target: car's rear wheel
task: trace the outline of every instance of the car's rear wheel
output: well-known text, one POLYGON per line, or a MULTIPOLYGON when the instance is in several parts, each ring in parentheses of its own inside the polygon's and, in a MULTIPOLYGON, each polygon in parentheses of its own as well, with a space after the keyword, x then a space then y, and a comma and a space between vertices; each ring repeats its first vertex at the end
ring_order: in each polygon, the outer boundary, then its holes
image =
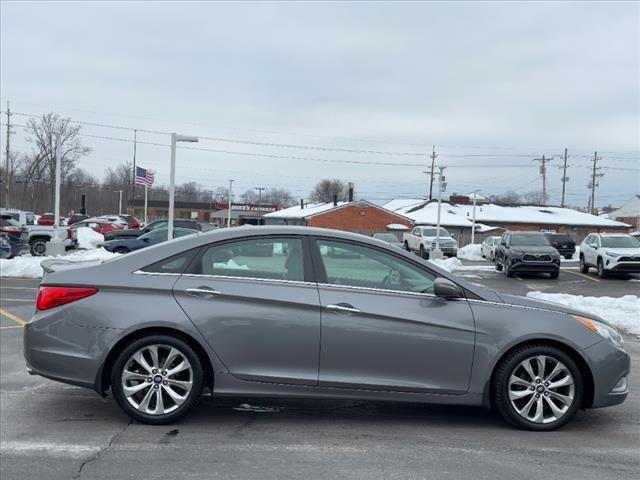
POLYGON ((38 238, 30 241, 30 252, 32 256, 44 256, 46 252, 46 245, 48 240, 43 238, 38 238))
POLYGON ((429 254, 425 252, 425 250, 423 245, 420 245, 419 250, 419 256, 422 258, 427 259, 429 258, 429 254))
POLYGON ((203 368, 198 356, 188 344, 180 339, 170 335, 160 334, 153 334, 134 340, 124 348, 118 356, 111 373, 111 389, 117 403, 129 416, 141 422, 149 424, 165 424, 174 422, 186 414, 200 399, 203 390, 204 380, 203 368))
POLYGON ((580 255, 579 261, 580 269, 581 273, 588 273, 589 269, 588 265, 586 264, 585 259, 583 255, 580 255))
POLYGON ((601 278, 604 278, 606 275, 606 271, 604 268, 604 264, 602 259, 600 257, 597 261, 597 276, 601 278))
POLYGON ((517 427, 530 430, 547 431, 556 429, 566 424, 575 414, 582 402, 584 389, 580 372, 572 358, 558 348, 548 345, 530 345, 515 350, 502 360, 496 370, 493 383, 493 402, 499 413, 509 422, 517 427))
POLYGON ((113 250, 114 253, 123 254, 129 253, 129 250, 125 247, 118 247, 113 250))

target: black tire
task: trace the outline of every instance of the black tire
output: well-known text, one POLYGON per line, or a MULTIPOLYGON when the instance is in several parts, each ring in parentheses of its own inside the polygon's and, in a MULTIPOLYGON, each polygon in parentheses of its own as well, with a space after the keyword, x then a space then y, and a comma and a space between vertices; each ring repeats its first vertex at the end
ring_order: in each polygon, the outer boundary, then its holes
POLYGON ((585 274, 588 273, 589 269, 589 266, 587 265, 583 255, 580 255, 579 262, 580 260, 580 269, 581 273, 585 274))
POLYGON ((604 264, 602 259, 598 257, 597 264, 597 277, 602 278, 606 277, 607 273, 605 269, 604 268, 604 264))
POLYGON ((424 246, 422 245, 420 245, 419 250, 419 256, 424 259, 428 259, 429 258, 429 254, 425 252, 424 246))
POLYGON ((46 244, 48 243, 48 239, 42 238, 35 238, 30 243, 30 252, 32 256, 44 256, 46 253, 46 244))
POLYGON ((511 269, 511 262, 509 259, 505 259, 504 268, 505 275, 508 277, 514 277, 514 274, 512 270, 511 269))
POLYGON ((571 357, 556 347, 544 344, 522 346, 514 350, 501 360, 494 371, 492 386, 492 401, 493 405, 503 418, 511 424, 521 429, 537 431, 550 431, 561 427, 571 420, 582 404, 584 392, 582 376, 579 369, 571 357), (522 417, 513 406, 509 397, 509 379, 520 363, 528 358, 537 355, 544 355, 560 361, 565 365, 573 377, 575 389, 573 401, 564 415, 557 420, 546 423, 536 423, 522 417))
POLYGON ((500 272, 501 271, 503 270, 503 267, 499 260, 497 256, 495 258, 495 269, 500 272))
POLYGON ((204 385, 204 372, 201 361, 192 347, 182 340, 174 336, 165 334, 152 334, 131 341, 119 354, 111 370, 111 389, 113 396, 120 408, 132 418, 142 423, 155 425, 170 424, 180 419, 200 401, 204 385), (192 387, 186 400, 175 410, 167 414, 155 415, 143 413, 130 404, 125 395, 122 386, 122 374, 126 364, 137 351, 149 345, 166 345, 177 349, 191 363, 192 373, 192 387))
POLYGON ((559 271, 554 271, 556 272, 550 272, 550 274, 549 274, 551 279, 557 279, 559 276, 559 271))
POLYGON ((113 253, 121 254, 125 254, 130 252, 130 250, 125 247, 116 247, 113 251, 113 253))
POLYGON ((404 245, 405 250, 410 252, 411 251, 410 249, 407 240, 406 242, 405 240, 404 245))

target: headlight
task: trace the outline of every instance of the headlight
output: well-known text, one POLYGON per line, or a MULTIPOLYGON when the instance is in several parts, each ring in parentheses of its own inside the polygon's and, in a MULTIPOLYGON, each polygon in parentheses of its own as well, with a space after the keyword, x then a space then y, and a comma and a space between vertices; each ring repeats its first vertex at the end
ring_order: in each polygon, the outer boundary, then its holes
POLYGON ((606 339, 612 342, 614 346, 620 349, 623 349, 624 343, 623 338, 617 330, 601 322, 588 318, 580 316, 574 316, 574 318, 591 330, 606 339))
POLYGON ((520 256, 524 255, 525 252, 518 250, 511 249, 511 253, 515 256, 520 256))
POLYGON ((609 256, 613 257, 617 257, 622 255, 622 254, 617 252, 605 251, 604 253, 609 256))

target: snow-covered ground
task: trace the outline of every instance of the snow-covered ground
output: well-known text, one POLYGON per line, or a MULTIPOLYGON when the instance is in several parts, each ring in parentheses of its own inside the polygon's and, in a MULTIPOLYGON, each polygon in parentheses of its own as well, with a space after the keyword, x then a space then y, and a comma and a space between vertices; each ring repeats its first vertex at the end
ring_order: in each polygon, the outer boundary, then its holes
POLYGON ((81 227, 76 230, 77 231, 78 247, 82 249, 91 249, 96 248, 97 245, 104 242, 104 236, 101 234, 88 227, 81 227))
POLYGON ((25 255, 9 259, 0 259, 0 275, 7 277, 31 277, 38 278, 42 277, 43 271, 40 263, 46 260, 61 260, 73 262, 103 260, 107 260, 113 258, 118 255, 107 251, 103 249, 92 249, 90 250, 79 250, 59 257, 45 256, 36 257, 29 255, 25 255))
POLYGON ((528 297, 557 303, 571 308, 575 308, 599 316, 619 328, 629 333, 640 335, 640 297, 633 295, 626 295, 617 298, 611 297, 598 297, 575 295, 560 293, 544 293, 537 291, 527 293, 528 297))
POLYGON ((495 271, 493 264, 489 265, 464 265, 460 259, 455 257, 450 258, 436 259, 432 259, 428 260, 428 261, 441 268, 450 272, 467 271, 478 271, 482 270, 487 271, 495 271))
POLYGON ((481 244, 470 244, 458 249, 458 258, 469 260, 477 261, 481 261, 486 260, 482 256, 481 248, 481 244))

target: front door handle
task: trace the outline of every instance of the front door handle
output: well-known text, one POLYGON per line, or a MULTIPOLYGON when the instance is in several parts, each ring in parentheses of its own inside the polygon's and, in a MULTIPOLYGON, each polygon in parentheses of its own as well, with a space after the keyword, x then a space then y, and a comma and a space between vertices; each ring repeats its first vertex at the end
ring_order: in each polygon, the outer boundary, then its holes
POLYGON ((355 308, 351 305, 346 303, 342 303, 338 304, 330 304, 325 307, 328 310, 337 312, 360 313, 359 309, 355 308))
POLYGON ((222 294, 218 291, 209 287, 203 286, 195 288, 189 288, 185 289, 185 293, 192 296, 201 297, 214 296, 222 294))

